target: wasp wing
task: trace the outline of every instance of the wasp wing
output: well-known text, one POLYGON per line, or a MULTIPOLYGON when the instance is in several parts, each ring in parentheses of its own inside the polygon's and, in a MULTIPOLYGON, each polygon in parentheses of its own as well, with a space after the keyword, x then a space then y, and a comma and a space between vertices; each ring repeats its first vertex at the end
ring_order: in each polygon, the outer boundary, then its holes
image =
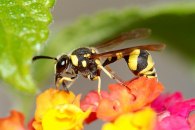
POLYGON ((147 28, 137 28, 139 29, 135 29, 129 32, 126 32, 119 35, 111 39, 100 43, 95 45, 94 47, 98 49, 101 49, 115 46, 122 43, 123 42, 127 40, 137 39, 141 38, 145 38, 149 36, 151 34, 151 30, 147 28))
POLYGON ((91 55, 91 58, 98 58, 102 57, 100 58, 116 57, 117 55, 115 54, 120 53, 124 56, 129 55, 133 50, 138 49, 144 50, 155 51, 159 51, 164 49, 165 48, 165 44, 150 44, 148 45, 144 45, 138 46, 127 48, 116 50, 102 53, 98 54, 91 55))

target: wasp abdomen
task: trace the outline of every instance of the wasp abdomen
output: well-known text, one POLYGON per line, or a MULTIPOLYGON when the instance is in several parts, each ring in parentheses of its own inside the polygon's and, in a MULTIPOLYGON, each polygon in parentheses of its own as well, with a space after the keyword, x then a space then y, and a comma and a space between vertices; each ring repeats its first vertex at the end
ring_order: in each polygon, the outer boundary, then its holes
POLYGON ((140 76, 145 76, 149 78, 157 77, 156 72, 154 68, 154 63, 151 56, 149 52, 145 50, 136 49, 130 53, 129 56, 126 56, 124 57, 127 63, 129 68, 135 75, 140 76))
POLYGON ((105 66, 114 62, 120 59, 124 58, 127 63, 129 68, 135 75, 140 76, 145 76, 149 78, 157 77, 157 75, 154 67, 154 63, 151 56, 149 52, 145 50, 136 49, 134 50, 128 55, 123 56, 123 54, 122 52, 118 53, 116 53, 116 56, 112 57, 108 57, 103 64, 103 66, 105 66))

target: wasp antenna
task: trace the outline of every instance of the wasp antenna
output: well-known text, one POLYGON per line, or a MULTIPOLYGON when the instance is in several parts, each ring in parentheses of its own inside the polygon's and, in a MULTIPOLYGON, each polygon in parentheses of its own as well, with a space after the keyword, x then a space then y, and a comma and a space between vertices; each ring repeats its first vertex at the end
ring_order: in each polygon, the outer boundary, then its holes
POLYGON ((34 56, 32 60, 33 61, 40 59, 52 59, 57 61, 57 58, 48 56, 34 56))

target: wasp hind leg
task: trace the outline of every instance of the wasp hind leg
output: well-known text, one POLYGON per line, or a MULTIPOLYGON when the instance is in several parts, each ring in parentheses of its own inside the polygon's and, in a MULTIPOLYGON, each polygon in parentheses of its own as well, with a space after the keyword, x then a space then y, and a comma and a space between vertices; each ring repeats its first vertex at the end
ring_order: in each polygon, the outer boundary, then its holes
POLYGON ((106 73, 110 78, 115 80, 120 84, 123 86, 127 87, 124 83, 124 81, 118 76, 117 76, 115 72, 111 70, 112 69, 108 66, 104 67, 101 65, 97 66, 103 71, 105 72, 103 73, 106 73))
POLYGON ((114 79, 120 84, 126 87, 127 87, 124 83, 124 81, 112 70, 109 66, 109 64, 113 63, 118 60, 122 58, 122 54, 120 55, 116 55, 116 57, 108 57, 104 62, 102 65, 101 69, 111 78, 114 79), (105 70, 104 68, 105 66, 105 70))

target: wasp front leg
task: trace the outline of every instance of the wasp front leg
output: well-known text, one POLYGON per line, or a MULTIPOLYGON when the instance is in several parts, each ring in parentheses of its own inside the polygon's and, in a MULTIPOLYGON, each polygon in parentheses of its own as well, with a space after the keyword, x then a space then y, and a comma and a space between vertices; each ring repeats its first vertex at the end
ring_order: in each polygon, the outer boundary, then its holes
POLYGON ((68 92, 69 91, 68 88, 72 85, 75 80, 77 76, 78 75, 71 77, 65 77, 64 75, 64 77, 60 74, 56 74, 55 81, 56 87, 58 90, 61 84, 65 90, 66 91, 68 92), (72 82, 68 84, 68 87, 66 84, 67 81, 72 82))

